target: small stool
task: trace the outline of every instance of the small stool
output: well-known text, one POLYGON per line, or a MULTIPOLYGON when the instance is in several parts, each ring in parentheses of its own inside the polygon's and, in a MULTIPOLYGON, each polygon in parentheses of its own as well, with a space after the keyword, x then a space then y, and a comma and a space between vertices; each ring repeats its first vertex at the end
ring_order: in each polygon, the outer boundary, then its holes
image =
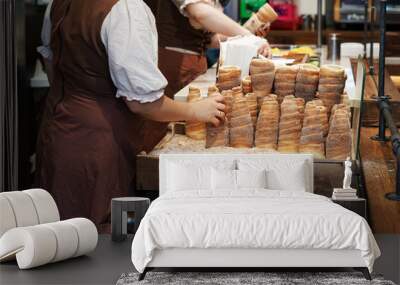
POLYGON ((134 233, 136 233, 138 227, 148 208, 150 204, 150 199, 141 197, 121 197, 119 198, 113 198, 111 202, 111 225, 112 241, 122 241, 126 239, 127 233, 128 212, 134 212, 134 233))

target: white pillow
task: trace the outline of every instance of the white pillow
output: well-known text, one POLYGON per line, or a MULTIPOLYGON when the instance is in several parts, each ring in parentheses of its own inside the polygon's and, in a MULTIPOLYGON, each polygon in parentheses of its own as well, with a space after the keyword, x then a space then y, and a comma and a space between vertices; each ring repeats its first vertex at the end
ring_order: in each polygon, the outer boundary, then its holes
POLYGON ((200 190, 204 190, 211 189, 211 167, 203 166, 187 165, 181 164, 171 163, 167 166, 169 167, 168 171, 170 175, 169 174, 168 181, 168 189, 171 191, 177 191, 200 190))
POLYGON ((243 188, 267 188, 267 172, 264 168, 263 170, 236 170, 236 175, 237 187, 238 189, 243 188))
POLYGON ((230 190, 228 191, 236 190, 237 188, 236 174, 236 170, 226 169, 218 169, 213 167, 211 173, 212 173, 211 178, 212 176, 211 182, 212 180, 212 190, 230 190))
POLYGON ((304 174, 304 168, 300 166, 299 167, 293 168, 290 172, 286 173, 283 171, 276 169, 271 169, 267 171, 268 188, 273 190, 277 190, 296 191, 306 192, 306 177, 304 174))
POLYGON ((232 170, 236 168, 236 160, 224 159, 214 161, 210 161, 206 156, 204 159, 193 159, 187 158, 177 159, 168 162, 166 166, 167 172, 167 191, 173 191, 171 192, 181 191, 204 190, 212 190, 211 175, 211 168, 222 169, 230 169, 232 170))
POLYGON ((304 159, 283 158, 281 159, 238 159, 238 170, 256 170, 265 169, 267 178, 267 188, 273 190, 300 191, 306 192, 311 181, 309 181, 309 170, 304 159))

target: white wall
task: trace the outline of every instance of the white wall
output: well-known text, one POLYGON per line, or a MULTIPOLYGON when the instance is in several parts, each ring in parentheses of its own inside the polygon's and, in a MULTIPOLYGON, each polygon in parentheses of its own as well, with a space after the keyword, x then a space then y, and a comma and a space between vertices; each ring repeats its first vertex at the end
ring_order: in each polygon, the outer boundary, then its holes
MULTIPOLYGON (((317 0, 294 0, 295 3, 298 7, 298 14, 300 15, 305 14, 309 14, 313 15, 317 14, 317 0)), ((322 10, 324 15, 325 13, 325 1, 321 1, 323 2, 322 10)))

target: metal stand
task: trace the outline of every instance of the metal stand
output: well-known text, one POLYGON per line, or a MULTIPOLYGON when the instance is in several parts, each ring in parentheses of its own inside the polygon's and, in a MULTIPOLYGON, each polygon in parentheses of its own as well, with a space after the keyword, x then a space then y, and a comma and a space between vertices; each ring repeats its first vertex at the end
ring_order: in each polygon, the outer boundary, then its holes
POLYGON ((384 103, 386 103, 387 104, 390 98, 389 96, 378 96, 373 99, 377 100, 378 105, 380 109, 379 113, 379 117, 378 134, 374 136, 371 137, 371 139, 376 141, 385 142, 390 140, 390 137, 387 137, 386 134, 386 120, 383 113, 384 110, 381 108, 381 104, 384 103))
POLYGON ((400 159, 397 159, 397 163, 396 180, 396 192, 391 193, 387 193, 385 196, 387 199, 395 201, 400 201, 400 159))
POLYGON ((375 7, 373 6, 371 6, 370 13, 370 17, 371 21, 370 26, 370 48, 369 67, 369 73, 370 75, 374 75, 375 71, 374 70, 374 63, 373 56, 374 52, 373 51, 374 37, 373 32, 374 34, 374 28, 375 22, 374 24, 375 7))
POLYGON ((317 19, 318 23, 317 28, 317 48, 320 49, 321 49, 322 45, 322 0, 318 0, 317 3, 317 19))
MULTIPOLYGON (((389 97, 385 96, 385 47, 386 37, 385 39, 386 33, 386 0, 380 0, 380 39, 379 62, 379 71, 378 94, 378 106, 381 106, 381 101, 385 102, 389 100, 389 97)), ((386 141, 390 140, 385 136, 386 125, 386 121, 383 112, 383 108, 380 107, 379 118, 379 131, 377 135, 370 138, 377 141, 386 141)))
POLYGON ((367 50, 368 32, 368 20, 369 22, 368 11, 369 6, 368 3, 369 2, 368 0, 364 0, 364 59, 368 58, 367 57, 367 50))
POLYGON ((394 121, 389 121, 389 126, 392 132, 393 132, 391 137, 393 152, 397 159, 396 176, 396 192, 392 193, 387 193, 385 196, 387 199, 395 201, 400 201, 400 135, 398 132, 397 127, 394 123, 394 121))

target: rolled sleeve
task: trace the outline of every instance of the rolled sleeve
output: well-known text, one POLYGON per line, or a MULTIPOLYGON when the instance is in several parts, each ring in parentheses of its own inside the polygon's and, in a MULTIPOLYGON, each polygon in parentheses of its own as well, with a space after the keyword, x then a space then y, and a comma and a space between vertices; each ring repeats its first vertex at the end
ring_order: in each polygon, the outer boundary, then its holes
POLYGON ((205 0, 169 0, 173 2, 180 12, 180 13, 186 17, 188 17, 188 15, 185 10, 188 5, 200 2, 208 2, 205 0))
POLYGON ((117 97, 124 97, 130 101, 134 100, 143 103, 153 102, 163 96, 167 81, 161 72, 158 68, 158 52, 157 33, 154 18, 150 10, 142 0, 120 0, 112 9, 103 23, 101 34, 103 43, 106 48, 108 55, 110 73, 114 84, 117 88, 117 97))
POLYGON ((53 55, 52 51, 50 47, 51 35, 51 24, 50 13, 53 0, 50 0, 46 9, 43 21, 41 33, 41 39, 42 45, 37 47, 37 52, 40 53, 43 58, 50 60, 52 59, 53 55))

